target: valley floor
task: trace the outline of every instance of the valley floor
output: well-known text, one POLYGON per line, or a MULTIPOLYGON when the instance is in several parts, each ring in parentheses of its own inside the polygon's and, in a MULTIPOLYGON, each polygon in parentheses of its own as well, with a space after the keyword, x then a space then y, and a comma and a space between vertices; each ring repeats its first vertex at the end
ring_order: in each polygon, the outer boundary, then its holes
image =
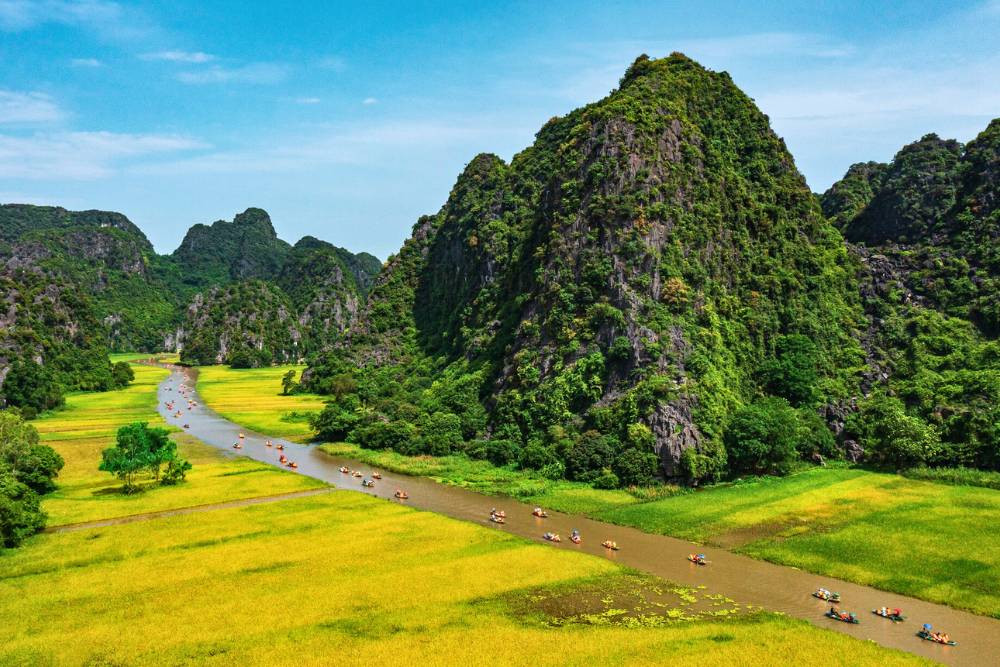
POLYGON ((159 369, 136 367, 136 384, 117 393, 72 395, 67 408, 36 422, 46 439, 68 459, 58 493, 44 502, 53 526, 211 504, 195 512, 144 517, 139 521, 38 535, 19 549, 0 552, 0 665, 95 664, 371 664, 648 664, 701 665, 790 664, 821 658, 825 664, 862 665, 926 664, 920 659, 780 616, 740 609, 729 601, 634 575, 606 560, 549 548, 503 533, 347 491, 290 497, 259 504, 218 505, 233 500, 324 488, 310 479, 216 452, 182 438, 181 447, 196 464, 186 483, 125 498, 113 492, 118 483, 96 469, 101 449, 111 443, 116 426, 137 420, 157 423, 155 385, 164 375, 159 369))
MULTIPOLYGON (((406 457, 390 451, 370 451, 346 443, 323 445, 328 451, 388 470, 426 476, 442 482, 494 494, 503 494, 550 508, 726 548, 763 559, 1000 618, 1000 533, 992 529, 1000 510, 1000 491, 977 487, 947 485, 846 467, 813 468, 787 477, 757 479, 685 493, 667 486, 658 491, 664 497, 594 489, 579 483, 547 480, 533 474, 458 457, 406 457)), ((251 405, 253 396, 275 394, 283 369, 249 372, 217 367, 209 370, 212 393, 225 401, 205 400, 227 418, 265 424, 277 414, 271 402, 262 402, 259 415, 229 412, 227 404, 251 405)), ((319 398, 296 397, 299 407, 319 398)))
POLYGON ((851 468, 815 468, 782 478, 762 478, 649 500, 621 491, 602 491, 566 482, 551 482, 459 456, 410 458, 393 453, 367 450, 345 443, 322 446, 329 452, 397 472, 425 475, 442 482, 515 497, 554 510, 581 514, 600 520, 682 538, 822 574, 1000 618, 1000 535, 992 527, 1000 513, 1000 490, 941 484, 851 468))

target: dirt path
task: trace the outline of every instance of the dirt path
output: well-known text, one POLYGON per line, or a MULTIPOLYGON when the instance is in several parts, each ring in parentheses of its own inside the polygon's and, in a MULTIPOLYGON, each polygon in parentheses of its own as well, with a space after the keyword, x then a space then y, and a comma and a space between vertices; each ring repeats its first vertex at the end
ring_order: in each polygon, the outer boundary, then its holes
POLYGON ((320 488, 274 495, 246 498, 224 502, 190 506, 166 510, 122 516, 106 519, 46 527, 44 533, 62 533, 100 527, 119 525, 173 516, 212 511, 246 506, 279 502, 291 499, 318 495, 332 492, 334 488, 320 488))

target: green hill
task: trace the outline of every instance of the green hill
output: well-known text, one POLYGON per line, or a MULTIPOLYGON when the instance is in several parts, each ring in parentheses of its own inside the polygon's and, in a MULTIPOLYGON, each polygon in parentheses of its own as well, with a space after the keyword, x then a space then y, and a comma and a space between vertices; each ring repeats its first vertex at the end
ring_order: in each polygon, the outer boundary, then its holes
POLYGON ((804 409, 800 429, 816 428, 815 408, 854 392, 863 355, 854 335, 864 321, 841 237, 822 214, 781 139, 773 133, 766 118, 726 74, 709 71, 680 54, 659 60, 638 58, 609 97, 546 123, 531 146, 507 164, 495 156, 479 155, 464 169, 441 212, 421 219, 399 253, 388 260, 345 344, 318 359, 305 379, 316 390, 336 390, 351 375, 357 392, 342 399, 346 409, 355 401, 375 408, 341 434, 369 446, 418 451, 441 450, 441 431, 451 429, 453 445, 500 462, 515 461, 585 479, 613 474, 622 483, 645 481, 661 466, 669 475, 709 476, 725 467, 724 429, 732 414, 770 392, 804 409), (804 354, 809 378, 804 392, 766 383, 764 370, 777 363, 798 363, 804 354))

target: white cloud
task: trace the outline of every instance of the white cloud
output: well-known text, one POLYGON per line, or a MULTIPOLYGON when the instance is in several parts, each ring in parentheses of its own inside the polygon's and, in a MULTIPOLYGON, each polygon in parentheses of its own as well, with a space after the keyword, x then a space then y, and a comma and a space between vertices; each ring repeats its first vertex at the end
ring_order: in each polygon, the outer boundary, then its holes
POLYGON ((62 132, 58 133, 43 133, 27 136, 0 135, 0 177, 45 180, 87 180, 105 177, 115 172, 119 161, 147 156, 206 148, 206 144, 190 138, 176 135, 124 134, 108 132, 62 132))
POLYGON ((203 173, 228 174, 290 172, 330 165, 396 165, 401 153, 412 152, 414 156, 425 156, 431 152, 458 147, 468 147, 469 155, 514 137, 531 136, 531 128, 509 126, 500 119, 478 118, 475 124, 466 119, 456 118, 449 122, 405 120, 373 124, 357 124, 320 127, 310 134, 276 137, 270 143, 227 151, 204 154, 195 157, 145 165, 139 168, 144 172, 158 174, 180 174, 203 173))
POLYGON ((52 23, 90 30, 102 38, 114 40, 134 40, 147 37, 158 31, 141 11, 133 7, 124 7, 118 3, 104 0, 0 0, 0 30, 13 32, 31 29, 43 24, 52 23))
POLYGON ((26 93, 0 90, 0 124, 35 124, 50 123, 62 119, 64 114, 49 96, 35 92, 26 93))
POLYGON ((366 97, 362 102, 363 105, 367 105, 368 106, 373 105, 378 103, 377 99, 373 97, 366 97))
POLYGON ((295 99, 296 103, 304 105, 310 105, 319 104, 321 101, 321 99, 317 97, 300 97, 295 99))
POLYGON ((95 58, 73 58, 70 62, 72 66, 76 67, 93 68, 97 68, 102 66, 102 62, 95 58))
POLYGON ((275 84, 284 81, 287 76, 287 67, 283 65, 274 63, 252 63, 236 67, 213 66, 206 69, 180 72, 177 76, 178 81, 189 84, 236 83, 267 84, 275 84))
POLYGON ((190 52, 178 50, 167 50, 158 52, 142 54, 140 58, 144 60, 160 61, 177 62, 191 64, 197 64, 210 62, 216 59, 214 55, 202 52, 190 52))

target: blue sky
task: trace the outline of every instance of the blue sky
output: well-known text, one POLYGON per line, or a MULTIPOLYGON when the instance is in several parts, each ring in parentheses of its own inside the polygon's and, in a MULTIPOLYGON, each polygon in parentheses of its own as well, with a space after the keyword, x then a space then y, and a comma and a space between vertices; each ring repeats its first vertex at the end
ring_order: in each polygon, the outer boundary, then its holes
POLYGON ((889 159, 900 146, 930 131, 967 141, 1000 113, 1000 0, 964 3, 924 2, 749 3, 745 2, 318 2, 111 2, 104 0, 0 0, 0 201, 120 210, 141 226, 161 253, 173 250, 190 224, 230 218, 250 205, 268 209, 281 237, 293 242, 306 233, 383 258, 398 249, 418 215, 438 210, 462 167, 478 152, 494 152, 507 159, 532 142, 534 133, 549 118, 606 95, 638 53, 661 56, 680 50, 711 68, 725 71, 768 113, 815 191, 825 189, 854 161, 889 159))

